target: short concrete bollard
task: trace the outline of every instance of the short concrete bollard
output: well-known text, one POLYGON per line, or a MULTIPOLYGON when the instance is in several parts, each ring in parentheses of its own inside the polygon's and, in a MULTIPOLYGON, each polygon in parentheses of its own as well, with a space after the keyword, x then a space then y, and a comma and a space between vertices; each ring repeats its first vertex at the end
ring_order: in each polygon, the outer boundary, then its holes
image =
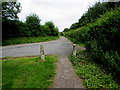
POLYGON ((40 57, 42 61, 45 61, 44 49, 43 45, 40 45, 40 56, 42 57, 40 57))
POLYGON ((76 48, 76 44, 73 44, 73 55, 76 56, 76 51, 77 53, 76 48))

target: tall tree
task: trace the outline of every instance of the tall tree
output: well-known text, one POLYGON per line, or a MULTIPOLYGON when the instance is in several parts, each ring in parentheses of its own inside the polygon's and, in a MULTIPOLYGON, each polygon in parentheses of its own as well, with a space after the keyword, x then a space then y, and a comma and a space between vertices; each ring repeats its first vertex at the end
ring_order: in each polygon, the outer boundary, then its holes
POLYGON ((50 30, 49 35, 52 36, 58 36, 58 34, 59 32, 57 27, 55 27, 54 23, 50 21, 46 22, 45 25, 49 27, 50 30))
POLYGON ((33 15, 30 15, 26 17, 26 21, 28 32, 29 34, 30 32, 29 36, 39 36, 38 32, 40 31, 40 21, 42 21, 38 18, 40 17, 35 14, 31 14, 33 15))
POLYGON ((32 25, 39 25, 41 20, 38 18, 40 17, 35 14, 33 14, 26 17, 26 23, 32 25))
POLYGON ((20 13, 21 9, 21 5, 20 7, 21 4, 18 2, 4 2, 0 3, 2 4, 2 11, 1 9, 2 13, 2 16, 1 14, 2 20, 2 34, 3 40, 6 39, 11 38, 16 36, 18 32, 20 30, 16 29, 18 28, 17 23, 18 18, 17 14, 20 13), (15 33, 16 31, 17 33, 15 33))
POLYGON ((49 27, 51 29, 55 27, 53 23, 54 22, 49 21, 44 24, 49 27))

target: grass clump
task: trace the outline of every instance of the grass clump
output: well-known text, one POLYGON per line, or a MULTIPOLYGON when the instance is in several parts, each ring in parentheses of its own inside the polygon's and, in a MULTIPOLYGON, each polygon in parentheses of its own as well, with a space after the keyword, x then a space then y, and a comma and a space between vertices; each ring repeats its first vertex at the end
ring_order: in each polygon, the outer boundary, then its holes
POLYGON ((26 57, 14 58, 7 58, 2 61, 2 88, 48 88, 52 85, 54 76, 55 74, 56 65, 53 63, 57 62, 57 56, 46 56, 46 60, 45 62, 41 62, 40 59, 40 57, 28 57, 24 58, 26 57))
POLYGON ((2 41, 2 46, 9 45, 18 44, 31 43, 43 42, 48 41, 55 40, 59 38, 59 36, 49 36, 45 37, 25 37, 13 38, 7 39, 2 41))
POLYGON ((120 88, 120 85, 117 84, 116 81, 114 81, 111 75, 112 74, 107 74, 104 69, 103 69, 98 65, 93 62, 91 61, 93 60, 90 60, 86 52, 84 51, 79 51, 77 54, 77 56, 71 56, 73 55, 69 56, 69 57, 73 64, 77 75, 81 77, 83 80, 84 78, 84 82, 83 82, 86 87, 89 88, 120 88))

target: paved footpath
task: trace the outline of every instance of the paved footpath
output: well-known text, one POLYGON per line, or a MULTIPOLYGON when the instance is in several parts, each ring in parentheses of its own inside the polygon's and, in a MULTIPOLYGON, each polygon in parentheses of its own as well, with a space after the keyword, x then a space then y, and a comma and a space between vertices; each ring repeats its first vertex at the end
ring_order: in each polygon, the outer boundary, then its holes
MULTIPOLYGON (((74 72, 74 70, 71 63, 67 57, 72 53, 73 45, 73 43, 68 40, 68 39, 64 37, 60 37, 60 39, 52 41, 39 43, 26 44, 22 44, 16 45, 6 46, 2 47, 2 55, 1 57, 19 56, 25 56, 40 55, 40 45, 42 44, 44 46, 44 50, 46 55, 59 55, 59 61, 57 65, 58 66, 57 71, 56 69, 57 74, 54 81, 53 88, 84 88, 84 86, 82 84, 82 79, 78 78, 74 72)), ((83 50, 84 48, 77 46, 78 51, 79 50, 83 50)))
POLYGON ((58 64, 57 74, 55 78, 54 85, 53 83, 53 88, 84 88, 83 84, 82 83, 82 79, 81 79, 76 75, 72 66, 72 64, 66 56, 66 58, 60 57, 59 61, 60 59, 60 62, 58 64))

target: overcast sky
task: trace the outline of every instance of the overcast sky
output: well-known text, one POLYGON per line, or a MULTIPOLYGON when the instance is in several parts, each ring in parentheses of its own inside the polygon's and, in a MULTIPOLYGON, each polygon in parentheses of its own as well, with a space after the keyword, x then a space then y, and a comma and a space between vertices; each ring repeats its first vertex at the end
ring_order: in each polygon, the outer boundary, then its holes
POLYGON ((63 31, 64 28, 69 28, 73 23, 77 22, 80 17, 87 11, 89 6, 92 5, 93 5, 94 1, 95 2, 99 0, 17 0, 21 3, 22 9, 22 10, 20 14, 18 14, 20 20, 25 21, 26 16, 27 16, 33 13, 37 14, 42 21, 41 20, 41 24, 43 24, 48 21, 52 21, 55 25, 56 26, 59 28, 59 31, 63 31))

